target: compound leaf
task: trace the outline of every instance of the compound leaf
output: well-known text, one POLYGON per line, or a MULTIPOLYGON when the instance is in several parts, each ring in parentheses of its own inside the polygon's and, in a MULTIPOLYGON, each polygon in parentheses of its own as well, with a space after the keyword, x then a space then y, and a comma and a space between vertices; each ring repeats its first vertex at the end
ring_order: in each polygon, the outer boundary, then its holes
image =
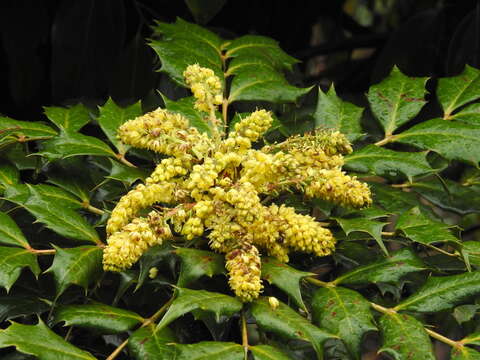
POLYGON ((102 270, 102 248, 95 246, 83 246, 74 248, 64 249, 55 246, 56 252, 52 265, 46 272, 52 272, 55 280, 57 296, 58 297, 72 284, 80 286, 86 290, 89 285, 97 280, 102 270))
POLYGON ((287 338, 307 341, 311 343, 320 358, 323 356, 323 342, 330 338, 336 338, 337 336, 326 332, 312 324, 294 310, 287 305, 281 302, 277 308, 273 309, 266 298, 261 298, 252 303, 251 312, 255 318, 258 326, 266 331, 270 331, 287 338))
POLYGON ((91 354, 76 347, 66 341, 47 327, 40 319, 37 325, 25 325, 13 322, 6 330, 0 330, 0 347, 15 346, 20 352, 36 356, 40 360, 76 359, 87 360, 97 360, 91 354))
POLYGON ((431 276, 426 282, 417 292, 396 306, 396 310, 407 310, 419 312, 436 312, 449 309, 463 302, 472 296, 480 292, 480 271, 469 272, 456 275, 437 277, 431 276))
POLYGON ((211 277, 225 272, 224 261, 224 257, 225 256, 208 251, 186 248, 176 248, 173 252, 181 258, 182 264, 177 284, 177 286, 182 287, 187 285, 205 275, 211 277))
POLYGON ((370 87, 367 97, 372 110, 384 129, 387 136, 392 134, 399 126, 409 121, 417 115, 425 103, 424 97, 426 93, 425 86, 427 77, 411 78, 405 75, 394 65, 390 75, 381 82, 370 87))
POLYGON ((143 321, 143 318, 134 312, 102 304, 97 304, 79 305, 64 305, 56 309, 54 316, 54 323, 65 322, 65 326, 73 326, 93 329, 103 334, 115 334, 125 332, 130 330, 143 321))
POLYGON ((320 327, 325 329, 334 334, 338 335, 345 343, 351 355, 356 359, 360 359, 362 337, 366 332, 376 330, 374 323, 373 315, 370 310, 370 303, 361 295, 357 292, 352 290, 340 287, 328 287, 318 289, 314 294, 312 301, 313 315, 313 321, 320 327))
POLYGON ((161 329, 179 317, 193 310, 200 310, 212 312, 215 314, 217 322, 219 321, 221 315, 230 316, 241 310, 242 306, 241 302, 235 298, 223 294, 211 292, 203 290, 194 290, 183 288, 176 288, 177 294, 175 299, 158 325, 157 329, 161 329))
POLYGON ((393 313, 383 315, 379 321, 379 328, 381 332, 383 340, 383 344, 381 348, 378 352, 380 353, 385 352, 396 360, 407 360, 411 359, 422 360, 435 360, 431 342, 428 335, 425 331, 423 324, 411 316, 404 314, 397 314, 393 313))
POLYGON ((308 272, 300 271, 282 262, 270 257, 262 258, 262 264, 261 275, 263 279, 276 286, 288 294, 295 302, 298 306, 306 310, 305 304, 303 302, 300 287, 300 281, 305 277, 315 275, 315 274, 308 272))

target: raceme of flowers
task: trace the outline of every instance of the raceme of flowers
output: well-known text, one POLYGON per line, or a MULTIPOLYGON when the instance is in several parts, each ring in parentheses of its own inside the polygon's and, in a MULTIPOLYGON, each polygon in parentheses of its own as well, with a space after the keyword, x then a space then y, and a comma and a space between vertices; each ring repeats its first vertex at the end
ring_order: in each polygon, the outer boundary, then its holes
POLYGON ((205 122, 209 125, 210 135, 188 125, 189 121, 180 114, 159 109, 124 123, 119 129, 118 135, 122 142, 137 148, 148 149, 167 156, 157 166, 145 183, 138 185, 121 198, 112 212, 107 224, 108 244, 104 251, 103 260, 104 270, 121 271, 132 266, 148 248, 180 235, 189 240, 199 237, 207 238, 210 248, 225 255, 230 287, 242 301, 248 302, 258 297, 263 288, 261 278, 261 254, 275 257, 281 261, 288 262, 290 251, 301 251, 321 256, 329 255, 335 248, 335 240, 329 230, 321 226, 313 217, 296 213, 294 208, 275 203, 274 199, 284 192, 299 191, 312 198, 320 198, 339 205, 361 208, 371 204, 371 194, 367 185, 342 172, 343 155, 352 151, 349 141, 339 132, 323 130, 289 138, 284 142, 253 149, 252 144, 261 138, 273 123, 271 113, 265 110, 258 110, 237 122, 231 132, 225 134, 225 124, 216 117, 216 110, 223 100, 221 83, 212 70, 191 64, 184 72, 185 79, 196 99, 195 108, 205 114, 205 122))

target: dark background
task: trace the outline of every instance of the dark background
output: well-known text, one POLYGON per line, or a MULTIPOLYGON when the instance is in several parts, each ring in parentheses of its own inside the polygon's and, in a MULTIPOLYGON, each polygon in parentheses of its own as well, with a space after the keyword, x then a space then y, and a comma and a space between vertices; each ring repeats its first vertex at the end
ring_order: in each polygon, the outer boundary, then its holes
POLYGON ((222 0, 171 1, 163 0, 3 0, 0 5, 0 66, 2 70, 0 77, 0 114, 21 120, 42 120, 42 106, 71 104, 79 101, 93 105, 101 104, 110 96, 121 105, 153 96, 155 89, 175 88, 164 75, 154 72, 159 66, 157 58, 144 42, 151 34, 150 27, 155 20, 173 22, 177 16, 201 23, 225 38, 231 38, 249 33, 269 36, 279 41, 283 49, 302 61, 294 72, 301 85, 317 84, 327 87, 333 80, 339 94, 363 94, 370 85, 386 76, 393 64, 397 64, 407 75, 436 77, 453 75, 461 71, 465 63, 478 67, 480 54, 480 6, 478 1, 376 0, 331 0, 327 1, 299 0, 294 1, 222 0))

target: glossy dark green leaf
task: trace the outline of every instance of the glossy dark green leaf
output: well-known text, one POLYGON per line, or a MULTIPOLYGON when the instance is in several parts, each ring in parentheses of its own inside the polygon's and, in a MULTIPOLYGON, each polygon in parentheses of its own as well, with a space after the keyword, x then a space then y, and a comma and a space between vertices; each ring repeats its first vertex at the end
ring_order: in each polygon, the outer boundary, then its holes
POLYGON ((244 360, 244 349, 240 344, 229 342, 221 342, 205 341, 194 344, 182 345, 184 344, 176 344, 175 346, 180 355, 175 359, 182 360, 244 360))
POLYGON ((35 217, 37 221, 43 223, 50 229, 67 238, 72 239, 97 243, 100 239, 94 228, 81 216, 72 209, 72 205, 75 205, 75 201, 79 203, 73 196, 58 188, 47 185, 30 185, 26 188, 21 185, 6 188, 5 194, 5 198, 23 207, 35 217), (25 192, 27 188, 29 192, 25 192))
POLYGON ((417 257, 413 251, 407 248, 404 248, 391 254, 391 256, 371 263, 366 265, 355 268, 335 279, 333 283, 338 284, 353 284, 357 285, 361 284, 376 283, 382 282, 391 283, 395 283, 405 275, 409 273, 425 270, 425 266, 421 259, 417 257))
POLYGON ((58 298, 71 284, 81 286, 86 290, 88 286, 98 280, 102 270, 102 248, 95 246, 83 246, 64 250, 55 246, 56 252, 52 265, 46 272, 53 273, 56 286, 56 294, 58 298))
POLYGON ((262 259, 261 278, 276 286, 288 294, 295 302, 298 306, 306 310, 305 304, 303 302, 300 287, 300 281, 305 277, 315 275, 315 274, 308 272, 300 271, 274 258, 266 257, 262 259))
POLYGON ((13 219, 8 215, 6 213, 0 212, 0 244, 19 246, 27 248, 29 246, 28 242, 20 229, 13 219))
POLYGON ((251 312, 256 321, 258 326, 264 330, 272 332, 287 338, 307 341, 311 343, 317 353, 318 357, 322 359, 323 353, 323 343, 330 338, 336 338, 337 336, 329 333, 315 326, 287 305, 281 302, 277 308, 273 309, 270 305, 267 299, 262 297, 251 304, 251 312))
POLYGON ((10 186, 18 183, 20 178, 20 173, 16 166, 13 164, 9 162, 5 161, 1 161, 0 164, 0 188, 10 186))
MULTIPOLYGON (((279 46, 278 42, 270 38, 256 35, 245 35, 225 44, 224 48, 227 50, 226 55, 227 58, 242 58, 257 59, 257 62, 267 64, 276 69, 282 69, 291 70, 292 66, 299 61, 284 52, 279 46)), ((231 68, 234 64, 232 60, 230 66, 231 68)))
POLYGON ((450 115, 450 119, 467 123, 478 126, 480 125, 480 104, 478 103, 474 103, 463 108, 459 111, 452 115, 450 115))
POLYGON ((97 118, 98 123, 110 141, 116 148, 120 154, 124 154, 128 150, 129 146, 122 143, 117 137, 117 133, 118 129, 124 122, 142 115, 142 110, 140 102, 138 102, 126 107, 119 107, 110 97, 105 104, 99 107, 99 115, 97 118))
POLYGON ((204 25, 210 21, 222 8, 225 4, 227 0, 185 0, 186 3, 190 11, 194 17, 197 23, 204 25))
POLYGON ((20 121, 16 120, 6 117, 0 117, 0 132, 1 136, 0 139, 5 136, 24 137, 27 139, 47 139, 57 135, 56 131, 50 127, 39 122, 25 121, 20 121))
POLYGON ((110 173, 106 178, 117 180, 126 183, 130 186, 137 180, 145 180, 151 172, 144 169, 138 168, 134 168, 110 159, 111 163, 111 168, 110 173))
POLYGON ((381 317, 379 321, 379 328, 383 339, 383 343, 379 353, 386 353, 396 360, 435 360, 432 345, 428 335, 425 331, 423 324, 411 316, 404 314, 386 314, 381 317))
POLYGON ((451 355, 451 360, 480 360, 480 352, 471 348, 467 347, 463 347, 459 348, 452 348, 451 355))
POLYGON ((475 316, 477 312, 480 308, 480 305, 476 305, 469 304, 465 305, 462 305, 455 307, 452 314, 456 321, 460 324, 471 320, 475 316))
POLYGON ((393 137, 395 141, 415 146, 421 149, 428 150, 432 150, 449 160, 459 160, 476 164, 480 161, 480 152, 479 148, 480 140, 480 127, 470 125, 465 123, 452 121, 446 121, 442 119, 432 119, 418 124, 407 130, 393 137))
POLYGON ((45 114, 48 118, 51 121, 59 128, 66 131, 71 132, 75 132, 79 130, 90 121, 89 111, 85 106, 79 103, 74 106, 68 108, 58 107, 44 107, 45 114))
POLYGON ((383 127, 386 135, 390 135, 401 125, 407 122, 413 118, 418 114, 425 103, 424 97, 426 93, 425 85, 427 77, 411 78, 404 75, 395 65, 388 77, 378 84, 371 86, 367 95, 372 111, 383 127))
POLYGON ((153 325, 138 329, 129 337, 128 348, 130 352, 136 360, 165 360, 176 359, 178 354, 176 347, 173 344, 176 340, 173 332, 167 327, 157 331, 153 325))
POLYGON ((19 143, 15 143, 10 145, 2 151, 2 155, 4 159, 14 164, 20 171, 24 170, 28 170, 37 169, 40 165, 40 159, 36 157, 30 155, 28 147, 26 144, 19 143))
POLYGON ((36 296, 32 294, 24 295, 14 295, 10 294, 8 295, 0 297, 0 322, 18 317, 28 316, 34 314, 40 314, 49 310, 51 305, 48 300, 41 299, 36 296))
POLYGON ((367 173, 384 177, 397 177, 401 174, 411 181, 412 177, 430 173, 434 171, 426 159, 427 152, 402 152, 390 150, 373 145, 369 145, 349 155, 345 159, 345 167, 350 170, 363 173, 367 173))
POLYGON ((52 174, 48 173, 48 182, 57 186, 76 196, 79 199, 83 201, 89 201, 90 197, 90 192, 87 185, 85 183, 84 179, 80 178, 57 174, 52 174))
POLYGON ((189 120, 189 124, 197 129, 202 132, 210 133, 210 129, 201 112, 197 111, 194 107, 195 99, 194 97, 185 97, 175 101, 170 100, 166 96, 162 95, 162 98, 165 104, 166 109, 172 112, 181 114, 182 115, 189 120))
POLYGON ((215 315, 218 322, 221 315, 230 316, 242 309, 242 303, 235 298, 223 294, 211 292, 203 290, 194 290, 183 288, 176 288, 177 294, 175 299, 158 325, 159 330, 181 316, 193 310, 199 309, 205 311, 213 312, 215 315))
POLYGON ((115 154, 109 146, 104 142, 95 137, 85 135, 73 132, 61 132, 58 136, 50 140, 45 141, 42 145, 42 150, 36 154, 44 157, 51 161, 68 158, 74 156, 89 155, 96 156, 115 157, 115 154))
POLYGON ((469 272, 456 275, 437 277, 431 276, 427 281, 417 292, 406 299, 396 306, 396 310, 409 310, 419 312, 435 312, 449 309, 463 302, 474 295, 480 293, 480 271, 469 272))
POLYGON ((249 349, 254 356, 254 360, 287 360, 291 359, 290 357, 279 349, 273 346, 267 345, 256 345, 254 346, 250 346, 249 349))
POLYGON ((158 23, 154 28, 154 39, 150 40, 150 45, 160 58, 162 64, 160 71, 167 73, 174 81, 183 86, 185 86, 183 74, 188 65, 195 64, 212 69, 222 82, 224 81, 220 48, 223 40, 215 34, 199 26, 178 18, 174 24, 158 23))
POLYGON ((103 334, 115 334, 125 332, 132 329, 144 320, 141 316, 133 312, 103 304, 97 304, 79 305, 66 305, 58 307, 54 312, 54 323, 65 322, 64 326, 73 326, 93 329, 103 334))
POLYGON ((326 94, 319 88, 317 104, 313 116, 315 120, 315 127, 334 129, 338 130, 347 136, 351 141, 358 137, 362 132, 360 124, 363 108, 357 106, 349 102, 343 100, 337 96, 334 86, 332 85, 326 94))
POLYGON ((418 199, 414 194, 410 192, 406 192, 401 189, 394 188, 390 186, 382 184, 370 184, 372 191, 375 195, 373 200, 380 205, 388 211, 392 213, 401 213, 419 205, 418 199))
POLYGON ((416 207, 400 215, 396 225, 396 229, 401 230, 405 236, 413 241, 424 244, 430 244, 442 242, 449 242, 458 243, 459 241, 456 237, 451 234, 449 230, 449 226, 440 222, 432 220, 426 216, 416 207))
POLYGON ((18 278, 23 268, 28 267, 37 278, 41 270, 38 265, 36 255, 25 249, 14 247, 0 247, 0 287, 4 287, 8 291, 18 278))
POLYGON ((15 346, 18 351, 36 356, 40 360, 78 359, 85 360, 97 360, 90 353, 82 350, 69 343, 51 330, 40 320, 37 325, 25 325, 13 322, 6 330, 0 330, 0 348, 11 346, 15 346))
POLYGON ((370 303, 361 295, 357 292, 352 290, 340 287, 326 287, 318 289, 315 293, 312 300, 313 316, 313 321, 320 327, 330 332, 339 336, 344 342, 353 358, 359 359, 361 355, 361 344, 363 336, 366 332, 376 330, 373 317, 370 308, 370 303))
POLYGON ((346 234, 347 235, 353 232, 362 232, 367 233, 373 237, 376 241, 384 253, 389 254, 383 242, 381 233, 383 228, 387 223, 360 217, 354 218, 334 218, 340 225, 346 234))
POLYGON ((466 65, 464 71, 458 76, 439 79, 437 89, 437 95, 440 103, 444 111, 444 117, 448 119, 451 113, 461 106, 480 97, 480 71, 470 66, 466 65))
POLYGON ((435 179, 412 183, 411 189, 416 192, 429 201, 443 209, 455 212, 463 215, 474 212, 480 212, 480 188, 478 185, 468 186, 464 186, 457 182, 447 179, 433 178, 435 179))
POLYGON ((208 251, 186 248, 178 248, 173 251, 174 253, 181 258, 182 264, 179 277, 177 282, 177 286, 182 287, 186 286, 205 275, 211 277, 225 272, 224 262, 224 257, 225 256, 208 251))
POLYGON ((173 248, 170 243, 166 242, 166 243, 152 247, 146 251, 143 255, 139 260, 140 270, 138 277, 138 281, 135 290, 138 290, 142 286, 149 275, 149 272, 151 268, 156 266, 166 258, 171 257, 173 252, 173 248))
POLYGON ((229 69, 228 74, 233 76, 228 99, 229 103, 236 101, 247 100, 266 101, 275 103, 290 102, 295 102, 298 98, 311 90, 311 88, 298 88, 289 84, 282 73, 272 67, 265 65, 262 66, 252 62, 249 58, 239 57, 232 61, 231 67, 229 69))

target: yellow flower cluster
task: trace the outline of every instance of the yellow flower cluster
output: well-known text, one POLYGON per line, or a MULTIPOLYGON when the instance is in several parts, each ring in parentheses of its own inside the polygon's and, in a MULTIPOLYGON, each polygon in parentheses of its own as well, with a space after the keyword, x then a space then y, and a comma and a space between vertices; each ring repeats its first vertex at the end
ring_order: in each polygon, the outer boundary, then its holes
MULTIPOLYGON (((209 137, 188 126, 188 120, 181 115, 160 109, 123 124, 119 130, 119 139, 130 145, 155 151, 169 156, 160 162, 145 184, 138 185, 121 199, 113 211, 107 225, 108 243, 104 253, 104 266, 105 270, 120 271, 133 265, 148 248, 172 236, 172 231, 189 240, 202 236, 208 239, 211 249, 225 254, 230 287, 241 300, 247 302, 258 297, 262 289, 260 251, 287 263, 290 251, 302 251, 325 257, 334 250, 335 240, 329 230, 322 227, 313 217, 296 213, 294 208, 274 203, 271 199, 283 192, 299 191, 310 197, 318 197, 340 205, 361 208, 372 203, 368 186, 342 172, 343 155, 352 152, 350 144, 341 133, 329 131, 317 131, 301 136, 292 137, 281 143, 268 145, 260 149, 252 149, 252 143, 260 139, 272 124, 272 114, 265 110, 258 110, 238 122, 227 136, 209 137), (149 208, 159 202, 159 209, 145 218, 137 217, 141 210, 149 208)), ((212 120, 216 106, 221 103, 221 83, 211 70, 192 65, 187 68, 184 75, 197 100, 196 108, 210 113, 204 119, 211 126, 217 126, 220 120, 212 120)))

